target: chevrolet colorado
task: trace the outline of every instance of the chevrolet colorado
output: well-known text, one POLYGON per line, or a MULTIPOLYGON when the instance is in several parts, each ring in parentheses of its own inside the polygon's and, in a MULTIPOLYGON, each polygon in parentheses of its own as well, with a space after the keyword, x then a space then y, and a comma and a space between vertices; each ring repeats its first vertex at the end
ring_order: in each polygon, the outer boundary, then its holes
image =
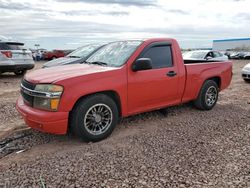
POLYGON ((75 64, 75 65, 36 70, 25 75, 21 85, 21 96, 17 101, 17 108, 27 124, 31 127, 45 132, 57 134, 66 134, 69 129, 85 140, 90 141, 99 141, 109 136, 112 132, 121 117, 125 117, 144 112, 159 109, 192 101, 197 108, 203 110, 211 110, 215 105, 217 101, 219 92, 229 86, 232 76, 232 62, 222 62, 189 60, 183 61, 181 51, 177 42, 175 39, 161 38, 155 38, 144 40, 133 40, 113 42, 105 46, 96 52, 83 64, 75 64))

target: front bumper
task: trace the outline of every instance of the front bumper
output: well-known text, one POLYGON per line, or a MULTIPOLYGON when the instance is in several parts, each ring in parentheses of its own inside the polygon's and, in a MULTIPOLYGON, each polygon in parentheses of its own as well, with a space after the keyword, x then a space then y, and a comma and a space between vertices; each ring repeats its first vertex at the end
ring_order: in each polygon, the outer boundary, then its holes
POLYGON ((248 71, 242 70, 242 78, 245 79, 249 79, 250 81, 250 71, 248 71))
POLYGON ((57 134, 65 134, 67 133, 68 125, 68 117, 69 113, 67 112, 50 112, 37 109, 31 107, 25 104, 22 98, 23 97, 19 97, 16 103, 16 108, 18 111, 22 116, 26 124, 30 127, 37 130, 48 133, 57 134))
POLYGON ((0 65, 0 72, 11 72, 23 70, 29 70, 34 68, 34 64, 15 64, 11 65, 0 65))

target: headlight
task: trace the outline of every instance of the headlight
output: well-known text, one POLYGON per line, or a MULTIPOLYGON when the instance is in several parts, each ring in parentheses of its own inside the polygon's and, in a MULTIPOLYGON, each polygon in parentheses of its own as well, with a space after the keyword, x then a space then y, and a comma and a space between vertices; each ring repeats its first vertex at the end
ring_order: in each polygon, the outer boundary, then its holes
POLYGON ((58 85, 48 84, 38 84, 37 86, 36 84, 35 91, 39 94, 34 97, 33 106, 33 107, 50 111, 57 111, 59 104, 61 95, 63 91, 63 87, 58 85))

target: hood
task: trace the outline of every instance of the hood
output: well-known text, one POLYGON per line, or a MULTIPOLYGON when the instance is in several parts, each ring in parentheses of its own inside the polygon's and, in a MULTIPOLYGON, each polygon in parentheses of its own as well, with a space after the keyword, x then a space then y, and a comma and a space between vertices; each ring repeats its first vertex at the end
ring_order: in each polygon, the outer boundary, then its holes
POLYGON ((43 68, 45 68, 57 66, 69 64, 74 63, 79 63, 81 62, 81 58, 76 58, 64 57, 60 57, 62 58, 55 59, 48 62, 43 65, 43 68))
POLYGON ((247 69, 245 68, 250 69, 250 63, 246 64, 248 65, 245 65, 243 69, 247 69))
POLYGON ((80 76, 88 75, 96 73, 104 72, 117 69, 116 67, 108 67, 96 65, 82 64, 75 64, 67 66, 53 67, 44 69, 40 69, 36 70, 30 72, 25 75, 24 79, 32 83, 50 83, 80 76))

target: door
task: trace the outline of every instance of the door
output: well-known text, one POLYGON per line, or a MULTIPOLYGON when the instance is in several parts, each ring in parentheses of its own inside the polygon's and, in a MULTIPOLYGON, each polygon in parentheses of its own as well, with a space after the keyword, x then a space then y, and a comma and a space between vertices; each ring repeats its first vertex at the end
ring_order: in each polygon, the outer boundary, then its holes
POLYGON ((152 44, 144 49, 137 59, 142 58, 150 58, 152 62, 152 69, 133 72, 130 67, 128 71, 128 110, 131 114, 145 111, 174 104, 179 103, 181 99, 178 95, 178 71, 177 64, 173 63, 173 59, 171 49, 171 45, 162 43, 156 43, 152 44))

